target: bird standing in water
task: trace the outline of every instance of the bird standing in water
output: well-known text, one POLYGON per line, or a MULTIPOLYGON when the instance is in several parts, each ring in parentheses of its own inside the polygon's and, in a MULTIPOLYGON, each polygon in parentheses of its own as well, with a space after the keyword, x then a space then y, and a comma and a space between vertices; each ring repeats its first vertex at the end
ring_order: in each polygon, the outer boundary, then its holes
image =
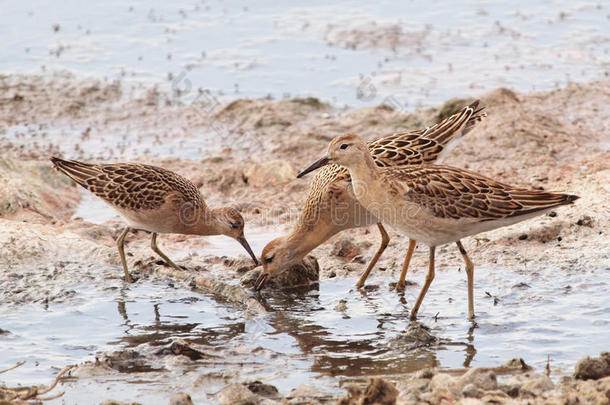
POLYGON ((340 164, 348 169, 356 198, 369 211, 384 223, 394 226, 411 238, 429 246, 429 267, 425 282, 410 315, 411 320, 416 319, 419 308, 435 275, 435 247, 455 241, 465 261, 468 280, 468 319, 474 319, 473 277, 474 266, 460 240, 465 237, 516 223, 542 214, 559 206, 569 204, 580 197, 574 195, 524 189, 504 184, 470 171, 448 166, 428 165, 380 168, 375 163, 367 146, 359 136, 352 134, 337 136, 330 142, 327 155, 314 163, 302 172, 300 176, 331 163, 340 164))
MULTIPOLYGON (((255 284, 257 289, 261 289, 269 278, 277 276, 299 262, 311 251, 337 233, 347 229, 377 224, 381 238, 381 244, 357 283, 356 288, 361 288, 390 241, 389 236, 380 220, 365 209, 354 196, 352 189, 348 170, 336 164, 329 164, 320 170, 311 183, 308 196, 299 219, 290 233, 269 242, 263 250, 261 258, 263 270, 255 284)), ((381 167, 390 166, 419 165, 434 162, 443 157, 450 150, 453 143, 471 131, 474 127, 486 114, 479 105, 479 101, 475 101, 457 113, 430 127, 414 131, 397 133, 377 139, 369 143, 368 147, 376 164, 381 167)), ((417 240, 411 239, 403 264, 399 280, 396 286, 397 291, 404 290, 406 283, 406 274, 417 240)))

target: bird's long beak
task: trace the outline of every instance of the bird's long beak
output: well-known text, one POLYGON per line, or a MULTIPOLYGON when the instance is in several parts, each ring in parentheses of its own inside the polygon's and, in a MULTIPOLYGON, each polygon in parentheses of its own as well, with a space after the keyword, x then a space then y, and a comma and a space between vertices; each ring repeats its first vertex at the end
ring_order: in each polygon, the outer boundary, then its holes
POLYGON ((331 162, 331 158, 327 156, 325 156, 314 163, 304 170, 297 174, 297 178, 301 178, 302 177, 308 173, 320 168, 330 163, 331 162))
POLYGON ((260 291, 269 277, 269 274, 261 272, 261 273, 255 282, 254 285, 255 290, 260 291))
POLYGON ((256 265, 258 266, 258 261, 250 246, 244 236, 242 236, 235 239, 245 248, 248 253, 252 258, 256 265))

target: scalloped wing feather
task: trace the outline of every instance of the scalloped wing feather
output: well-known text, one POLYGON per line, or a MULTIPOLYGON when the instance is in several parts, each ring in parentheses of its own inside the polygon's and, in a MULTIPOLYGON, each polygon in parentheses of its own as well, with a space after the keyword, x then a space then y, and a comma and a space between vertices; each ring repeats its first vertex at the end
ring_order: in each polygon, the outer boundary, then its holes
POLYGON ((470 218, 485 221, 515 217, 532 213, 571 203, 579 197, 573 195, 517 188, 471 172, 447 166, 430 165, 421 167, 409 168, 389 168, 382 171, 384 180, 390 187, 392 194, 403 194, 408 200, 432 211, 435 217, 457 219, 470 218))
POLYGON ((168 201, 173 201, 179 203, 187 201, 193 202, 201 207, 205 205, 200 193, 193 183, 181 176, 168 170, 154 166, 139 164, 92 164, 71 160, 52 158, 52 161, 56 168, 82 186, 110 204, 122 209, 139 210, 157 209, 168 201))

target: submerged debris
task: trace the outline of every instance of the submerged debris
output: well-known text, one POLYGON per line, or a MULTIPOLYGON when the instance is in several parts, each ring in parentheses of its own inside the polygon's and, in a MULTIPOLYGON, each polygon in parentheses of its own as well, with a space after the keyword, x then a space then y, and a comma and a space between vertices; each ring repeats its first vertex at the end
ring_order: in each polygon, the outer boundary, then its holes
POLYGON ((390 341, 390 346, 395 347, 400 347, 405 350, 413 350, 418 348, 425 347, 435 344, 439 339, 430 333, 430 328, 419 322, 415 321, 410 323, 406 330, 401 334, 390 341))
MULTIPOLYGON (((68 371, 74 367, 72 364, 63 368, 56 376, 52 384, 47 387, 41 385, 37 386, 8 388, 9 387, 0 387, 0 403, 5 404, 20 404, 27 403, 23 401, 34 401, 38 402, 50 400, 58 398, 64 395, 64 392, 43 396, 54 389, 60 380, 68 371)), ((7 372, 25 364, 25 360, 13 366, 3 370, 0 370, 0 374, 7 372)))

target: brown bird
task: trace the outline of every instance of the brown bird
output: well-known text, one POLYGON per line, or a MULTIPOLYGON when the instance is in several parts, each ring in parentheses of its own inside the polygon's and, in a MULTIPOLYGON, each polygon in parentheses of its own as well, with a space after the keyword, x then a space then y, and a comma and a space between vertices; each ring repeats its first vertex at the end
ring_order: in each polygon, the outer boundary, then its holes
POLYGON ((333 138, 328 148, 328 155, 315 162, 301 174, 315 170, 332 162, 346 167, 349 171, 355 196, 364 207, 384 223, 390 224, 403 232, 410 238, 424 243, 429 246, 429 268, 425 283, 411 312, 411 319, 416 319, 419 308, 435 275, 434 261, 435 247, 455 241, 465 261, 468 281, 468 318, 474 319, 473 284, 474 266, 461 243, 462 238, 519 222, 542 214, 559 206, 569 204, 580 197, 574 195, 524 189, 504 184, 470 171, 446 166, 428 165, 380 168, 376 165, 368 147, 358 135, 348 134, 333 138))
POLYGON ((124 239, 130 229, 144 230, 152 233, 151 248, 168 264, 176 269, 182 270, 158 248, 156 240, 159 233, 172 233, 202 235, 224 235, 234 238, 245 248, 256 264, 259 264, 244 236, 244 221, 240 213, 232 207, 209 208, 195 185, 187 179, 171 171, 150 165, 125 163, 107 164, 93 164, 72 160, 65 160, 52 156, 51 161, 55 168, 103 200, 120 214, 128 224, 117 239, 117 246, 125 274, 125 281, 134 282, 129 272, 124 252, 124 239))
MULTIPOLYGON (((337 233, 347 229, 377 224, 381 237, 381 244, 357 283, 358 288, 362 287, 389 242, 390 238, 380 220, 365 209, 354 196, 348 170, 336 164, 329 164, 320 170, 313 180, 301 215, 295 226, 289 234, 275 239, 266 245, 263 250, 261 260, 264 268, 255 284, 257 289, 261 289, 267 279, 278 275, 300 261, 311 251, 337 233)), ((381 167, 392 166, 415 165, 434 162, 451 149, 452 143, 469 132, 486 115, 479 106, 479 102, 475 101, 457 113, 431 127, 415 131, 400 133, 380 138, 370 143, 368 147, 376 164, 381 167)), ((416 242, 413 238, 410 242, 396 290, 403 290, 406 284, 406 274, 416 242)))

